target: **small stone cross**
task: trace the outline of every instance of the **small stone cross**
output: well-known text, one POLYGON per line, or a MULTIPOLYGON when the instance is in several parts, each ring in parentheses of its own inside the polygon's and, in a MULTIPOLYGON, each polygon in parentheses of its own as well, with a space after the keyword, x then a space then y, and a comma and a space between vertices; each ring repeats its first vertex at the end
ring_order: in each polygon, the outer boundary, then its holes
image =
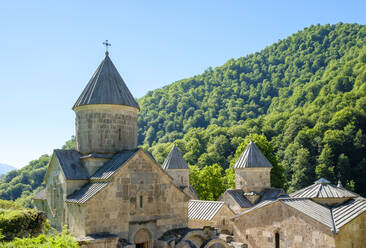
POLYGON ((111 46, 110 42, 109 44, 107 39, 104 43, 103 41, 103 45, 107 46, 106 47, 106 55, 110 54, 109 53, 108 50, 108 46, 111 46))

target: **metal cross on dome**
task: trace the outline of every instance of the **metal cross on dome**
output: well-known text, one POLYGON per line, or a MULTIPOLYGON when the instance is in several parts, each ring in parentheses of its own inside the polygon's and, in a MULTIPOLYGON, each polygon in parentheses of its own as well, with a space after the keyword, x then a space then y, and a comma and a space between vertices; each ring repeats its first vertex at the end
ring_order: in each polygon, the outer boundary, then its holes
POLYGON ((106 47, 106 55, 110 54, 109 53, 108 50, 108 46, 111 46, 110 42, 109 44, 107 39, 104 43, 103 41, 103 45, 107 46, 106 47))

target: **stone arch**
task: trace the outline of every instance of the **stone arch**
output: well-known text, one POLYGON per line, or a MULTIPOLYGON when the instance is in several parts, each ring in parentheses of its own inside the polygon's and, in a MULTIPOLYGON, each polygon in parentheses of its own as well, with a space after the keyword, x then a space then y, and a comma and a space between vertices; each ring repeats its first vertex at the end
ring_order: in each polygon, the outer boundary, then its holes
POLYGON ((228 244, 221 239, 217 238, 215 238, 207 241, 203 244, 202 244, 201 248, 227 248, 229 247, 228 244))
POLYGON ((151 235, 149 231, 147 229, 143 228, 142 228, 135 233, 133 241, 136 246, 136 248, 147 248, 151 246, 151 235))
POLYGON ((196 247, 200 247, 204 242, 205 241, 204 237, 203 237, 200 235, 192 235, 184 239, 187 240, 188 240, 192 242, 196 247))

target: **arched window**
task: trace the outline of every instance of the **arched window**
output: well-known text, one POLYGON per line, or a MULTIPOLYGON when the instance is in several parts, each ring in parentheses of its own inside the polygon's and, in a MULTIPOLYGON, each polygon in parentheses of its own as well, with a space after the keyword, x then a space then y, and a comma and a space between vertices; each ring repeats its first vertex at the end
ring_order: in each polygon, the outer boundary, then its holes
POLYGON ((276 232, 275 235, 275 246, 276 248, 280 248, 280 236, 278 232, 276 232))
POLYGON ((143 195, 141 194, 139 198, 141 198, 139 200, 139 204, 140 208, 143 208, 143 195))

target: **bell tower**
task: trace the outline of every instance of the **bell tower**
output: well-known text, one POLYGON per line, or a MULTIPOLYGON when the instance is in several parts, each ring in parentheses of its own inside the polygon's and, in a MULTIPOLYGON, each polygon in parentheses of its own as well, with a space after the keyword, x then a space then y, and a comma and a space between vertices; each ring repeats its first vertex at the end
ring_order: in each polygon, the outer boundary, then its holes
POLYGON ((162 168, 173 178, 173 182, 176 186, 180 187, 184 187, 189 186, 189 168, 180 151, 176 145, 175 142, 170 152, 164 162, 162 168))
POLYGON ((235 171, 235 183, 236 189, 242 189, 244 193, 249 193, 251 192, 258 193, 267 188, 271 188, 270 177, 270 172, 272 168, 271 164, 252 140, 245 150, 241 155, 236 162, 233 167, 235 171))
MULTIPOLYGON (((82 155, 99 154, 111 155, 122 150, 131 150, 137 148, 137 117, 139 110, 139 106, 130 92, 122 78, 112 62, 107 51, 105 57, 93 75, 73 107, 76 117, 75 123, 76 129, 76 148, 82 155)), ((110 45, 107 41, 106 44, 110 45)))

